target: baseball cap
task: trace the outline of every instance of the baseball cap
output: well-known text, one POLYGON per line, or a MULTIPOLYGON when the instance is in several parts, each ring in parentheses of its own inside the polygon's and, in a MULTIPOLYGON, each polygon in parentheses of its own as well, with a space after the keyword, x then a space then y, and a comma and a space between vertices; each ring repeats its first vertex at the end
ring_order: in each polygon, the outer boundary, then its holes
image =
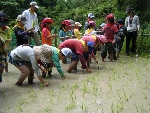
POLYGON ((68 57, 72 56, 73 53, 72 53, 71 49, 67 48, 63 48, 62 50, 61 48, 61 51, 65 56, 66 57, 70 58, 68 57))
POLYGON ((27 24, 27 20, 25 16, 23 15, 18 15, 17 19, 16 20, 16 21, 20 21, 24 24, 27 24))
POLYGON ((111 12, 111 14, 108 14, 106 17, 106 19, 114 18, 114 16, 111 12))
POLYGON ((120 24, 124 24, 124 23, 123 19, 118 19, 117 23, 118 22, 120 24))
POLYGON ((99 26, 102 28, 107 24, 103 23, 99 26))
POLYGON ((7 15, 1 11, 0 12, 0 26, 7 26, 9 23, 7 15))
POLYGON ((44 18, 42 21, 42 23, 54 23, 52 19, 50 18, 44 18))
POLYGON ((88 16, 88 18, 94 18, 95 17, 93 13, 89 13, 88 16))
POLYGON ((70 20, 63 20, 65 21, 61 22, 61 24, 69 26, 71 26, 70 20))
POLYGON ((35 8, 39 8, 36 2, 32 2, 31 1, 30 6, 34 6, 35 8))
POLYGON ((75 26, 77 26, 81 27, 82 26, 79 22, 75 22, 75 26))

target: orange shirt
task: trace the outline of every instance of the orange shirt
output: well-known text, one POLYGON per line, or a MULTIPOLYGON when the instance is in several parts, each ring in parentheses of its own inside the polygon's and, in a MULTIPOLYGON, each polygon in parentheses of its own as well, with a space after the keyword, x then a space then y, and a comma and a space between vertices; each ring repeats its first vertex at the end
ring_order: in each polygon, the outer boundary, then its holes
POLYGON ((49 37, 49 38, 46 37, 51 35, 51 34, 50 30, 47 28, 43 28, 42 31, 42 44, 47 44, 51 46, 52 46, 52 38, 49 37))

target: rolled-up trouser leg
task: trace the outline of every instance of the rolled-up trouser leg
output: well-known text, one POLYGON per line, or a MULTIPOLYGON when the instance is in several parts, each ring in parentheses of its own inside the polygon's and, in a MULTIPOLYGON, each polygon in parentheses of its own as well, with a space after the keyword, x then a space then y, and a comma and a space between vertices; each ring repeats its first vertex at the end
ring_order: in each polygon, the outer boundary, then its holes
POLYGON ((18 80, 15 85, 22 85, 23 81, 27 78, 26 77, 30 75, 30 71, 28 67, 29 66, 24 65, 22 66, 16 66, 21 72, 21 74, 18 80))

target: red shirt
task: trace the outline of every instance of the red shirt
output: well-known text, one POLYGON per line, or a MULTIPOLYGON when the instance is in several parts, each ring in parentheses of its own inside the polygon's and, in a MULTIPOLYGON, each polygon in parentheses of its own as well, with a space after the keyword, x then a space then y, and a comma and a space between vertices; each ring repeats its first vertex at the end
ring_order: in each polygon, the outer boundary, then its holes
POLYGON ((112 42, 114 39, 114 34, 118 32, 118 28, 117 28, 116 24, 107 24, 105 25, 103 31, 104 29, 104 35, 106 38, 106 42, 112 42))
POLYGON ((72 51, 73 52, 77 54, 83 55, 84 49, 83 45, 82 44, 78 39, 70 39, 66 40, 59 45, 59 49, 66 48, 70 48, 72 51))

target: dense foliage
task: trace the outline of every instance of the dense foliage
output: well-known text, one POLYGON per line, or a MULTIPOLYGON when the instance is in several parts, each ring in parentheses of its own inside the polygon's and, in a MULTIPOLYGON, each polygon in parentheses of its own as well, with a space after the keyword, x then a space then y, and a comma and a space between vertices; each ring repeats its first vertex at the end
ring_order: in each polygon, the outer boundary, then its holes
MULTIPOLYGON (((91 12, 95 14, 95 18, 96 24, 98 27, 103 21, 104 23, 104 19, 107 14, 112 13, 115 15, 117 21, 120 17, 121 18, 125 19, 127 15, 126 15, 125 11, 126 7, 131 6, 133 7, 135 14, 139 15, 141 27, 141 34, 150 34, 150 18, 147 17, 150 17, 150 2, 149 0, 33 0, 36 1, 40 7, 37 11, 39 22, 45 17, 50 17, 54 20, 55 24, 52 26, 56 28, 58 32, 60 26, 60 22, 64 20, 65 19, 71 19, 75 21, 78 21, 84 25, 85 22, 87 18, 87 13, 91 12)), ((17 15, 21 14, 23 10, 29 8, 29 4, 32 0, 1 0, 0 5, 0 9, 6 13, 9 17, 10 21, 10 26, 14 26, 16 22, 15 21, 17 15)), ((146 36, 149 37, 144 39, 149 40, 150 36, 146 36)))

